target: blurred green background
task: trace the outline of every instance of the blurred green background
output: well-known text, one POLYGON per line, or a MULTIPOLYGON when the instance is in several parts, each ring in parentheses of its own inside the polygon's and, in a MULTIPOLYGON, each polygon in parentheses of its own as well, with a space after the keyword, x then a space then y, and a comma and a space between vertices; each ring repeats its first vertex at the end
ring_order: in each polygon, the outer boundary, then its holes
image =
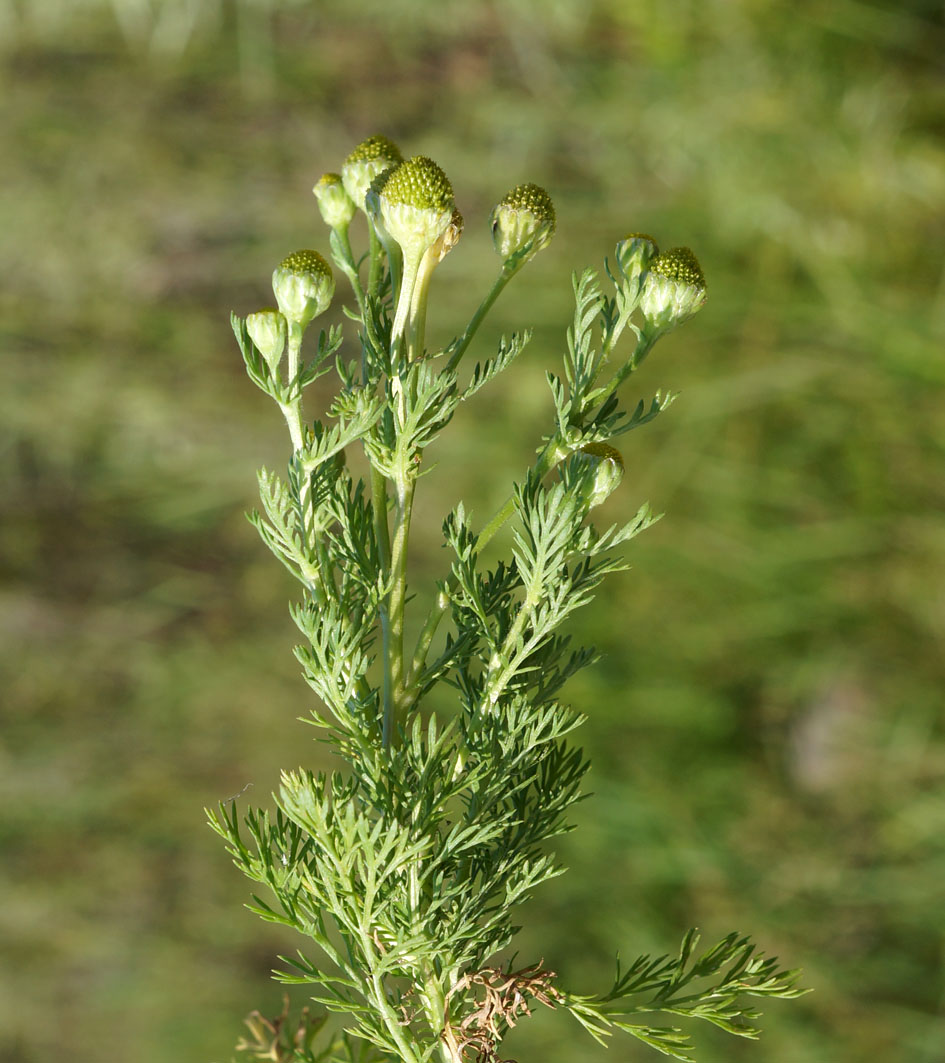
MULTIPOLYGON (((449 173, 468 228, 434 281, 431 339, 459 329, 497 268, 486 226, 490 206, 512 184, 531 179, 548 187, 558 205, 559 236, 502 297, 477 349, 485 355, 500 331, 535 323, 537 335, 511 377, 458 419, 425 486, 414 564, 424 578, 439 575, 438 522, 461 492, 483 519, 527 462, 550 413, 543 372, 558 363, 570 306, 570 269, 600 262, 629 229, 695 247, 709 280, 707 309, 662 344, 633 385, 683 392, 667 416, 620 441, 629 471, 608 515, 627 518, 645 497, 668 516, 632 546, 633 570, 615 577, 579 625, 607 657, 571 685, 572 700, 590 715, 582 736, 594 763, 577 830, 559 845, 572 873, 545 888, 526 910, 521 959, 544 959, 570 987, 589 992, 608 983, 614 952, 671 951, 690 924, 712 939, 739 928, 804 972, 814 994, 767 1007, 758 1045, 696 1031, 703 1063, 848 1063, 945 1059, 945 652, 945 11, 941 1, 555 0, 398 0, 0 0, 0 331, 4 361, 0 404, 0 700, 0 1063, 227 1061, 250 1008, 276 1014, 282 991, 267 978, 276 953, 292 943, 241 908, 248 892, 200 811, 252 783, 248 798, 265 803, 281 768, 325 756, 296 718, 312 705, 292 659, 288 580, 245 522, 259 463, 282 464, 287 444, 275 410, 246 378, 226 318, 270 303, 267 275, 295 247, 328 245, 309 189, 366 134, 386 132, 408 153, 431 153, 449 173)), ((543 1010, 504 1045, 522 1063, 593 1060, 602 1052, 563 1017, 543 1010)), ((644 1048, 618 1041, 612 1058, 657 1059, 644 1048)))

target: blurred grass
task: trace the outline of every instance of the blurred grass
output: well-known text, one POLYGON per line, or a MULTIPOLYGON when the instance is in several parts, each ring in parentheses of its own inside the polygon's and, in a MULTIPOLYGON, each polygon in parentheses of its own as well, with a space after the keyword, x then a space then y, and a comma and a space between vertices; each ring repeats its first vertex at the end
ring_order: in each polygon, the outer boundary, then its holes
MULTIPOLYGON (((286 941, 239 908, 247 891, 204 826, 201 809, 244 788, 263 802, 281 767, 298 762, 309 698, 291 659, 286 582, 241 517, 253 503, 253 468, 284 461, 283 431, 240 368, 226 317, 267 303, 267 271, 289 249, 325 241, 308 189, 364 135, 381 130, 444 164, 467 220, 466 237, 436 278, 434 336, 458 327, 495 267, 485 225, 490 205, 513 182, 543 182, 558 203, 559 237, 498 303, 491 333, 537 322, 535 341, 512 376, 443 440, 423 505, 432 526, 417 538, 417 569, 438 575, 438 520, 461 491, 484 516, 525 463, 550 406, 541 374, 557 358, 568 316, 570 268, 600 262, 618 235, 638 228, 696 248, 711 285, 708 308, 649 361, 639 386, 683 391, 669 415, 622 444, 629 474, 611 509, 615 520, 647 498, 668 517, 634 545, 634 570, 617 578, 580 622, 607 657, 573 683, 572 699, 591 716, 583 736, 595 765, 579 828, 560 847, 573 870, 530 904, 521 955, 543 958, 579 990, 605 983, 612 951, 671 950, 690 923, 714 937, 738 927, 804 970, 814 995, 769 1008, 760 1044, 732 1044, 701 1030, 702 1061, 859 1063, 883 1058, 938 1063, 945 1050, 943 958, 945 895, 945 664, 945 395, 945 34, 942 4, 838 2, 507 0, 501 4, 143 0, 0 2, 0 270, 0 320, 6 385, 0 390, 0 665, 2 669, 0 1061, 228 1059, 246 1011, 279 1007, 267 972, 286 941)), ((557 1015, 545 1012, 517 1030, 508 1048, 518 1059, 590 1059, 598 1053, 557 1015)))

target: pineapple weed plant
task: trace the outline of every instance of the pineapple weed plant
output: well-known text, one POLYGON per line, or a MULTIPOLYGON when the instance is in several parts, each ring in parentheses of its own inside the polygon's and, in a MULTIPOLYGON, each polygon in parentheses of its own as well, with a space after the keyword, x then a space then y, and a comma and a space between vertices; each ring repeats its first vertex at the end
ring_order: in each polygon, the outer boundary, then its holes
POLYGON ((575 306, 560 375, 547 373, 553 417, 535 458, 496 515, 478 530, 461 503, 443 520, 443 536, 451 558, 414 643, 406 638, 405 613, 419 604, 408 581, 408 549, 414 501, 426 450, 449 424, 458 407, 498 377, 526 347, 528 331, 502 338, 495 356, 464 372, 463 359, 491 305, 510 279, 553 239, 556 212, 546 191, 529 183, 511 190, 491 213, 492 236, 501 263, 497 279, 461 335, 442 348, 427 346, 424 327, 431 276, 464 229, 450 183, 436 163, 422 155, 406 160, 391 141, 375 135, 313 188, 330 234, 331 258, 352 288, 361 355, 349 361, 339 354, 343 331, 336 325, 303 348, 309 324, 329 306, 335 287, 331 266, 312 249, 293 252, 272 273, 276 308, 231 320, 250 377, 281 409, 293 444, 286 477, 259 472, 262 512, 250 515, 264 542, 302 585, 302 599, 290 609, 303 638, 295 654, 324 708, 311 717, 345 768, 327 773, 299 770, 283 773, 274 814, 254 808, 241 817, 232 799, 210 817, 240 869, 269 892, 250 906, 265 919, 292 927, 308 941, 275 977, 313 987, 312 1000, 347 1019, 343 1035, 319 1037, 326 1018, 252 1015, 239 1049, 257 1059, 493 1063, 504 1034, 537 1003, 567 1010, 602 1044, 619 1029, 672 1058, 691 1060, 689 1036, 673 1025, 677 1017, 703 1019, 742 1037, 756 1037, 751 997, 796 997, 796 979, 737 933, 700 952, 696 931, 687 933, 677 954, 618 964, 612 986, 600 995, 577 994, 539 961, 522 966, 507 958, 517 905, 563 870, 545 844, 564 830, 589 762, 569 741, 584 718, 558 699, 565 681, 595 658, 559 631, 566 618, 590 601, 604 576, 626 566, 618 549, 655 520, 646 505, 623 527, 594 528, 589 514, 620 483, 624 462, 608 441, 651 421, 669 405, 672 395, 622 408, 619 391, 661 337, 695 313, 706 300, 703 272, 687 247, 660 253, 652 237, 631 233, 616 244, 606 295, 595 270, 573 275, 575 306), (338 387, 323 422, 302 415, 305 388, 333 369, 338 387), (456 711, 439 719, 424 702, 440 682, 453 687, 456 711), (352 250, 348 229, 358 209, 366 215, 370 247, 361 257, 352 250), (484 566, 482 552, 501 531, 507 536, 507 558, 484 566), (363 450, 369 473, 357 477, 345 460, 355 446, 363 450))

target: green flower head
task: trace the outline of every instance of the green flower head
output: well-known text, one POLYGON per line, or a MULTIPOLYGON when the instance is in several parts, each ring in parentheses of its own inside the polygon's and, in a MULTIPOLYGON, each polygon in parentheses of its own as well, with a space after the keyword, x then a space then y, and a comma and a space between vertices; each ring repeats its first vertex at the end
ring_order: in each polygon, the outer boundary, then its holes
POLYGON ((525 257, 526 261, 549 244, 555 232, 556 216, 551 198, 543 188, 535 184, 525 183, 514 188, 506 194, 493 210, 491 218, 492 233, 495 248, 502 258, 506 259, 531 241, 531 246, 525 257))
POLYGON ((640 307, 646 320, 646 330, 652 334, 668 331, 693 315, 704 305, 706 298, 706 284, 702 270, 693 252, 687 247, 679 247, 659 254, 651 263, 645 278, 640 303, 640 307))
POLYGON ((420 256, 443 237, 453 220, 455 205, 452 187, 443 170, 432 160, 424 156, 415 156, 376 179, 372 190, 376 195, 376 208, 385 229, 404 251, 405 257, 420 256))
POLYGON ((374 135, 365 140, 354 149, 342 165, 341 177, 345 190, 358 209, 365 210, 365 197, 373 182, 380 174, 403 161, 403 157, 398 147, 386 137, 381 135, 374 135))
POLYGON ((304 328, 328 307, 334 292, 334 279, 331 269, 326 261, 317 251, 300 249, 283 260, 273 273, 272 284, 278 307, 288 322, 304 328))
POLYGON ((313 189, 322 218, 331 229, 344 230, 350 223, 356 211, 355 203, 345 190, 341 175, 334 173, 326 173, 318 180, 313 189))

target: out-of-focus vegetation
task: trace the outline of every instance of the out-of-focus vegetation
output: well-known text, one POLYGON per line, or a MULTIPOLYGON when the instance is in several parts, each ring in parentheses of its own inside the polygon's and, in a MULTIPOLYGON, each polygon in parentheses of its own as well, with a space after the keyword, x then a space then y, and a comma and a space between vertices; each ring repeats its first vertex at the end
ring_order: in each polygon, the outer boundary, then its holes
MULTIPOLYGON (((573 684, 571 698, 587 711, 594 795, 560 848, 573 870, 534 900, 521 950, 591 990, 608 982, 614 937, 627 955, 669 949, 691 923, 713 938, 738 927, 805 973, 813 995, 769 1008, 761 1043, 728 1045, 702 1034, 703 1061, 939 1063, 945 1051, 945 652, 945 23, 941 2, 510 0, 495 3, 235 0, 0 0, 0 334, 2 341, 0 531, 0 808, 0 1062, 229 1060, 245 1012, 281 1008, 267 971, 289 942, 240 909, 246 887, 204 825, 201 809, 250 785, 261 801, 282 767, 325 756, 298 722, 310 699, 292 661, 287 583, 241 516, 253 503, 255 466, 284 460, 283 430, 243 372, 226 317, 271 303, 265 278, 288 250, 326 243, 309 188, 362 137, 379 130, 438 159, 452 179, 467 231, 435 279, 433 332, 459 328, 496 266, 485 221, 495 199, 523 179, 546 184, 558 204, 559 236, 501 299, 483 352, 500 328, 539 325, 509 389, 469 412, 425 487, 431 534, 417 537, 417 563, 439 575, 438 521, 461 491, 484 518, 524 464, 551 408, 542 376, 567 326, 571 268, 598 263, 629 229, 696 247, 709 281, 709 306, 647 364, 640 387, 682 390, 667 417, 621 441, 629 475, 610 505, 617 520, 647 498, 668 517, 634 544, 634 565, 581 620, 607 657, 573 684)), ((513 1051, 521 1061, 602 1058, 581 1033, 548 1011, 518 1028, 513 1051)))

